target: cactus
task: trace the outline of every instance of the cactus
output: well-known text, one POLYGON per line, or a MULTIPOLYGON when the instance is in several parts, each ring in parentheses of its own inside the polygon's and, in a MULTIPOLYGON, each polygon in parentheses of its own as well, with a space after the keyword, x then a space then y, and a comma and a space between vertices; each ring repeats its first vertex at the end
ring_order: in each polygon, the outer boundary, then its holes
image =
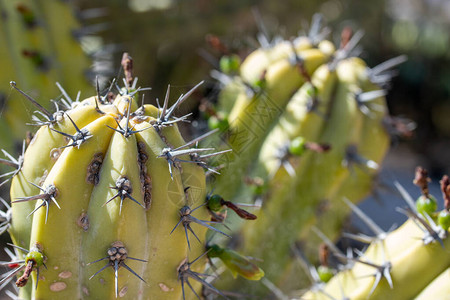
POLYGON ((222 160, 228 162, 228 166, 222 173, 217 186, 218 192, 225 198, 232 198, 232 192, 239 189, 231 190, 224 187, 229 186, 239 186, 253 159, 257 154, 267 135, 289 100, 293 92, 299 88, 318 67, 328 61, 334 50, 334 46, 328 41, 323 41, 316 45, 308 39, 301 37, 291 43, 287 41, 279 43, 272 48, 256 50, 241 64, 241 78, 235 78, 235 82, 240 88, 232 87, 239 92, 230 102, 230 98, 223 99, 223 109, 219 108, 218 113, 226 118, 229 125, 228 129, 227 144, 233 151, 222 160), (302 62, 297 64, 295 58, 301 58, 302 62), (292 57, 292 47, 296 52, 296 56, 292 57), (231 110, 227 111, 230 106, 229 102, 233 103, 231 110))
POLYGON ((0 76, 0 94, 2 110, 2 119, 0 123, 2 147, 8 151, 12 151, 15 142, 14 137, 23 136, 28 129, 22 121, 28 119, 31 114, 31 107, 15 93, 10 93, 9 81, 14 80, 21 83, 21 87, 47 108, 50 104, 49 99, 66 92, 59 87, 63 86, 75 96, 80 89, 83 93, 90 94, 94 91, 86 75, 92 76, 90 55, 94 54, 95 50, 86 53, 82 48, 80 41, 83 37, 83 32, 80 28, 80 20, 75 17, 75 12, 69 1, 52 0, 48 1, 14 0, 1 0, 0 5, 0 44, 0 56, 2 67, 8 72, 3 72, 0 76))
MULTIPOLYGON (((344 32, 340 47, 336 50, 331 42, 323 39, 327 29, 321 29, 321 19, 315 15, 309 36, 279 42, 269 47, 255 50, 242 63, 238 75, 213 75, 231 83, 224 87, 224 96, 219 98, 215 116, 224 116, 230 125, 222 135, 226 145, 233 150, 218 161, 227 167, 214 180, 215 191, 229 201, 250 202, 256 198, 262 199, 262 209, 254 213, 258 216, 258 221, 243 224, 231 216, 227 224, 238 232, 243 243, 237 247, 244 253, 260 259, 267 278, 282 289, 300 288, 298 278, 289 272, 291 244, 299 240, 308 240, 311 225, 316 224, 332 238, 339 236, 341 224, 351 210, 336 200, 345 196, 353 202, 361 200, 373 190, 379 167, 388 149, 390 138, 383 124, 387 111, 384 88, 390 77, 386 71, 405 60, 403 55, 370 69, 363 60, 352 55, 362 35, 360 31, 350 36, 348 28, 344 32)), ((263 296, 267 292, 266 287, 258 283, 250 287, 246 282, 243 290, 263 296)))
POLYGON ((419 300, 434 299, 445 299, 450 293, 450 289, 448 284, 450 275, 450 268, 448 268, 443 272, 426 287, 415 299, 419 300))
MULTIPOLYGON (((316 281, 312 289, 302 296, 301 299, 335 299, 340 298, 353 299, 445 299, 448 295, 448 269, 450 265, 450 259, 448 253, 450 242, 448 229, 439 222, 436 210, 429 213, 419 212, 412 198, 399 183, 395 183, 400 192, 408 204, 408 208, 398 208, 399 212, 406 214, 409 218, 400 228, 388 233, 384 232, 359 210, 355 210, 366 222, 376 235, 374 238, 363 235, 347 234, 347 236, 369 244, 365 252, 357 252, 358 257, 347 256, 343 254, 332 245, 333 254, 339 261, 336 275, 326 284, 316 281)), ((441 186, 446 203, 449 195, 449 187, 448 177, 444 176, 441 186)), ((426 185, 427 177, 420 167, 417 173, 419 175, 414 182, 423 188, 419 182, 426 185)), ((443 211, 449 211, 446 206, 443 211)))
MULTIPOLYGON (((15 284, 20 287, 20 297, 38 299, 78 298, 83 299, 106 299, 121 297, 132 299, 187 299, 199 293, 202 285, 218 294, 224 295, 204 279, 205 253, 205 237, 207 229, 228 236, 207 219, 208 215, 204 202, 206 195, 204 157, 217 155, 209 149, 191 147, 211 133, 185 143, 178 130, 177 123, 186 119, 174 117, 174 112, 201 83, 185 94, 169 107, 169 92, 161 108, 147 104, 138 107, 138 92, 146 89, 136 88, 136 81, 132 81, 131 58, 125 53, 122 63, 125 73, 126 85, 114 99, 98 95, 79 102, 72 102, 70 110, 51 113, 39 106, 41 112, 40 127, 29 144, 14 174, 11 184, 11 223, 7 225, 16 249, 16 259, 5 264, 16 263, 20 265, 2 277, 2 284, 24 270, 15 284)), ((34 103, 31 97, 11 83, 13 87, 34 103)))
MULTIPOLYGON (((169 107, 170 85, 163 106, 138 105, 138 92, 142 91, 133 79, 129 57, 124 55, 125 86, 116 97, 102 96, 97 83, 97 95, 82 101, 72 101, 65 91, 63 102, 69 110, 51 113, 12 82, 11 86, 34 104, 40 111, 32 119, 40 127, 18 160, 4 152, 6 158, 0 162, 14 168, 2 176, 11 177, 11 208, 0 216, 5 219, 0 230, 10 232, 15 252, 12 261, 2 263, 16 267, 1 278, 0 283, 6 283, 16 275, 21 298, 79 298, 182 299, 206 296, 210 292, 227 299, 227 294, 214 287, 207 278, 211 272, 205 270, 207 262, 213 271, 217 263, 226 266, 234 277, 240 276, 251 281, 223 282, 222 286, 259 297, 267 296, 268 291, 259 280, 271 287, 279 286, 277 293, 305 286, 299 277, 292 275, 292 244, 310 239, 311 224, 315 224, 331 238, 335 238, 345 217, 357 201, 370 193, 389 144, 389 136, 383 125, 387 112, 384 86, 391 77, 386 71, 405 60, 401 56, 372 69, 352 54, 362 34, 356 33, 351 39, 344 34, 338 50, 326 39, 316 16, 309 36, 282 42, 254 51, 238 67, 239 59, 234 56, 224 57, 220 63, 222 70, 230 75, 218 74, 230 82, 221 95, 217 109, 212 109, 209 125, 217 129, 185 143, 178 129, 178 123, 186 121, 188 116, 174 117, 174 110, 201 85, 196 86, 169 107), (217 138, 210 143, 219 143, 217 131, 231 150, 212 152, 216 147, 196 146, 208 137, 217 138), (263 201, 261 209, 249 212, 234 200, 250 203, 256 198, 263 201), (205 168, 212 175, 216 194, 206 194, 205 168), (204 159, 221 154, 217 164, 227 164, 224 170, 206 165, 204 159), (232 233, 243 243, 226 245, 232 233), (263 260, 258 264, 235 250, 263 260), (338 200, 347 197, 348 208, 338 200), (257 220, 244 224, 243 220, 257 220)), ((322 294, 337 296, 341 280, 346 280, 345 295, 353 293, 355 282, 346 279, 348 272, 352 279, 374 267, 376 276, 363 282, 354 297, 380 296, 392 293, 400 298, 416 295, 431 281, 446 276, 448 260, 438 266, 435 259, 425 259, 427 251, 439 257, 445 252, 435 242, 448 246, 447 232, 450 222, 448 205, 438 216, 422 179, 416 179, 422 185, 423 197, 416 202, 421 214, 412 208, 404 211, 425 231, 423 243, 411 239, 418 236, 417 226, 410 221, 397 231, 388 234, 377 229, 377 240, 365 252, 369 260, 335 255, 347 263, 355 262, 355 269, 335 275, 325 262, 319 269, 319 278, 330 283, 307 297, 318 297, 322 294), (414 270, 421 270, 424 264, 433 264, 433 269, 410 294, 401 290, 408 280, 416 280, 396 265, 398 237, 409 237, 408 245, 425 258, 414 270), (387 262, 378 243, 393 249, 387 262), (437 229, 430 213, 442 228, 437 229), (399 281, 399 288, 389 289, 399 281)))

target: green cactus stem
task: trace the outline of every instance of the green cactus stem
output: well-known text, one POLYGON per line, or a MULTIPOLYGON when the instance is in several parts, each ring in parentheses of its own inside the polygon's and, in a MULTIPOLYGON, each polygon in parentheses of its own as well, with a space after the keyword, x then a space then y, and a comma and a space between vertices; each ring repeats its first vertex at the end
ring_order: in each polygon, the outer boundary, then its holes
POLYGON ((204 255, 206 230, 228 236, 219 228, 220 224, 208 220, 209 214, 204 204, 206 195, 205 168, 209 168, 203 158, 215 155, 211 148, 203 149, 191 147, 212 133, 207 134, 186 143, 178 130, 177 123, 186 119, 174 117, 174 111, 198 86, 182 96, 169 108, 169 93, 162 108, 146 105, 137 107, 138 90, 131 74, 131 58, 124 53, 125 85, 112 103, 105 101, 106 96, 97 95, 77 103, 67 111, 48 112, 14 84, 12 85, 42 111, 41 118, 33 118, 41 126, 23 155, 23 163, 14 171, 11 190, 12 208, 12 222, 8 227, 16 247, 23 250, 32 249, 25 257, 24 262, 11 276, 4 277, 1 282, 8 280, 24 268, 25 272, 18 286, 23 288, 31 274, 34 288, 21 293, 21 297, 40 299, 78 298, 83 299, 109 299, 117 297, 131 299, 190 299, 199 293, 202 286, 224 295, 202 278, 206 261, 204 255), (45 259, 45 268, 39 268, 44 264, 33 249, 37 244, 45 259), (186 285, 192 289, 192 294, 184 290, 186 285), (198 257, 194 261, 188 262, 191 257, 198 257))
MULTIPOLYGON (((262 208, 254 214, 259 218, 255 224, 243 223, 231 214, 228 218, 229 226, 236 231, 241 227, 240 239, 244 242, 236 248, 254 257, 262 259, 261 266, 266 273, 267 279, 282 290, 289 290, 302 287, 292 268, 291 245, 295 242, 309 240, 311 225, 315 224, 333 238, 337 238, 342 222, 351 210, 337 199, 347 198, 352 202, 358 202, 373 190, 380 165, 389 145, 389 136, 383 125, 383 121, 387 114, 385 99, 386 91, 378 84, 386 84, 377 77, 390 68, 404 61, 405 57, 398 57, 371 69, 360 59, 352 56, 352 51, 363 35, 359 31, 336 51, 331 51, 333 59, 323 61, 318 67, 306 72, 301 66, 297 69, 304 78, 292 92, 292 96, 281 93, 271 94, 269 87, 287 84, 281 72, 279 77, 267 77, 269 70, 279 64, 286 63, 287 56, 268 64, 267 72, 262 72, 266 81, 257 95, 270 95, 272 101, 279 101, 278 116, 272 120, 269 116, 267 121, 255 118, 248 120, 245 143, 251 141, 250 133, 257 132, 257 143, 261 142, 261 148, 234 148, 232 114, 238 110, 244 120, 251 108, 240 106, 238 97, 228 117, 230 125, 227 142, 235 152, 225 157, 223 163, 233 166, 234 174, 224 169, 215 182, 216 191, 228 199, 238 202, 251 202, 256 198, 263 201, 262 208), (247 185, 255 177, 266 188, 256 194, 253 186, 247 185), (281 82, 269 83, 269 79, 281 82), (251 180, 245 180, 247 175, 251 180)), ((260 283, 246 284, 238 288, 247 293, 262 296, 268 293, 267 288, 260 283)), ((327 42, 315 43, 319 50, 327 42)), ((263 118, 267 118, 267 111, 260 111, 263 118)), ((308 63, 308 59, 300 60, 305 67, 308 63)), ((223 286, 237 286, 232 283, 223 286)))
POLYGON ((57 0, 43 1, 19 0, 1 0, 0 5, 1 16, 0 21, 0 56, 2 67, 5 71, 0 76, 0 98, 2 98, 2 119, 0 123, 2 147, 8 151, 12 151, 14 146, 17 142, 13 137, 24 136, 29 129, 23 121, 29 118, 32 113, 31 108, 18 93, 10 93, 8 83, 12 80, 19 82, 22 88, 41 104, 48 108, 51 103, 48 100, 61 94, 66 98, 70 95, 74 97, 80 89, 87 95, 93 92, 91 84, 86 76, 92 63, 87 53, 83 51, 80 42, 82 35, 74 36, 80 27, 80 20, 75 17, 75 11, 70 2, 57 0), (65 87, 68 93, 63 90, 61 86, 65 87))

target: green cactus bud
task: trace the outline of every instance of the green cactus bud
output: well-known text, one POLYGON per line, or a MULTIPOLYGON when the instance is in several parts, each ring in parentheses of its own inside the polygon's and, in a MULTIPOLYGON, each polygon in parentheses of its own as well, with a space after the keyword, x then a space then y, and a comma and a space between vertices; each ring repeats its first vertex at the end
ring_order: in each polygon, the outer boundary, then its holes
POLYGON ((226 131, 229 127, 228 121, 226 117, 222 118, 222 117, 215 116, 211 116, 208 120, 208 126, 211 130, 218 129, 222 132, 226 131))
POLYGON ((240 66, 241 60, 239 56, 235 54, 230 54, 232 55, 226 55, 222 57, 221 58, 219 63, 220 65, 220 69, 223 73, 228 74, 233 74, 238 72, 240 66))
POLYGON ((222 202, 224 201, 222 197, 219 195, 215 194, 207 198, 207 205, 209 209, 215 212, 219 211, 223 208, 223 204, 222 202))
POLYGON ((450 227, 450 213, 448 210, 444 209, 438 215, 438 223, 444 230, 448 231, 450 227))
POLYGON ((300 156, 304 153, 305 147, 305 139, 302 137, 297 137, 289 143, 289 152, 294 155, 300 156))
POLYGON ((416 208, 419 213, 424 214, 432 215, 437 209, 437 202, 433 195, 427 195, 429 196, 421 195, 416 201, 416 208))
POLYGON ((249 180, 250 181, 246 184, 250 187, 251 193, 252 195, 256 196, 260 196, 267 192, 269 187, 267 181, 266 181, 260 177, 256 177, 249 180))
POLYGON ((25 257, 25 263, 27 263, 30 261, 32 261, 36 267, 39 267, 43 265, 44 263, 44 257, 41 251, 40 251, 36 248, 34 249, 32 249, 25 257))
POLYGON ((326 283, 327 282, 334 276, 333 270, 327 266, 320 265, 317 269, 317 272, 321 281, 326 283))

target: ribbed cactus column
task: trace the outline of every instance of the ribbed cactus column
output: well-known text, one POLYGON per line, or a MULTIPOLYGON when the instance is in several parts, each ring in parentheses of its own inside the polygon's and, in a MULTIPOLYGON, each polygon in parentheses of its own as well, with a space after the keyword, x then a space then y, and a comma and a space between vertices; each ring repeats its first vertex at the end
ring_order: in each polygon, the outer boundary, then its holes
POLYGON ((146 105, 137 108, 137 93, 131 72, 130 58, 125 54, 123 62, 127 84, 111 104, 106 97, 98 95, 72 105, 73 109, 52 114, 41 108, 45 118, 25 153, 23 162, 12 181, 11 195, 12 203, 12 222, 10 231, 18 253, 24 257, 18 269, 12 271, 3 282, 25 267, 25 273, 17 283, 23 290, 21 297, 37 299, 108 299, 116 297, 131 299, 189 299, 200 293, 202 284, 216 293, 221 293, 203 280, 205 263, 205 236, 208 229, 227 235, 206 219, 209 215, 204 205, 206 194, 204 170, 206 166, 198 154, 204 152, 214 156, 210 149, 195 148, 196 140, 186 143, 177 129, 177 122, 184 119, 173 117, 174 111, 194 90, 177 99, 174 105, 170 106, 168 94, 162 108, 146 105))
MULTIPOLYGON (((340 200, 344 197, 356 203, 372 191, 381 162, 387 151, 390 139, 382 123, 387 114, 384 85, 391 79, 385 71, 404 61, 404 57, 395 58, 371 69, 362 59, 353 56, 354 50, 362 36, 361 32, 357 32, 349 38, 341 40, 341 46, 337 50, 319 34, 320 26, 315 23, 313 32, 309 36, 278 43, 268 49, 257 49, 242 62, 239 76, 231 77, 230 90, 225 85, 224 98, 219 98, 216 115, 226 116, 229 124, 222 137, 234 152, 219 161, 229 168, 221 171, 214 183, 215 191, 230 201, 251 203, 255 199, 261 200, 261 209, 253 211, 258 217, 257 221, 244 224, 231 214, 227 220, 232 228, 242 228, 238 236, 242 253, 262 260, 261 266, 269 280, 284 290, 303 287, 292 269, 291 247, 296 242, 309 241, 311 225, 315 224, 333 238, 337 237, 344 219, 350 211, 348 207, 341 205, 340 200), (252 101, 242 101, 247 95, 253 95, 252 101), (245 86, 240 90, 235 87, 240 83, 245 86), (322 55, 309 55, 314 51, 322 55), (230 96, 235 92, 234 103, 230 96), (224 101, 233 102, 231 106, 224 101)), ((246 284, 241 289, 262 296, 269 292, 261 283, 246 284)))
MULTIPOLYGON (((272 172, 270 196, 259 215, 258 222, 251 226, 245 226, 243 234, 245 242, 245 252, 264 260, 262 267, 266 272, 268 278, 276 281, 290 261, 289 255, 291 246, 299 237, 300 231, 305 229, 314 217, 316 208, 323 199, 333 199, 333 195, 342 183, 349 175, 349 170, 343 163, 346 158, 347 148, 357 143, 362 124, 363 115, 358 109, 354 96, 359 87, 355 81, 359 71, 365 69, 365 65, 358 59, 349 59, 338 62, 336 66, 323 66, 314 73, 311 83, 318 91, 316 97, 321 101, 316 112, 312 111, 292 117, 292 113, 298 113, 297 102, 293 101, 289 103, 285 114, 266 140, 268 146, 262 149, 260 162, 267 165, 267 170, 275 168, 272 172), (296 160, 292 159, 285 162, 292 166, 294 174, 286 172, 283 167, 279 170, 280 165, 274 164, 270 165, 271 159, 279 160, 275 152, 298 136, 304 137, 308 141, 328 145, 332 148, 324 153, 318 153, 311 151, 307 151, 296 160), (279 146, 272 142, 275 138, 278 142, 279 146)), ((311 90, 311 86, 304 86, 299 92, 299 100, 304 103, 309 96, 304 90, 311 90)))
POLYGON ((44 1, 20 0, 1 0, 0 5, 0 45, 0 58, 3 71, 0 75, 0 95, 2 111, 2 119, 0 123, 2 147, 10 152, 16 141, 10 133, 14 133, 16 138, 24 135, 28 128, 23 121, 29 118, 32 113, 28 104, 15 93, 10 93, 8 83, 12 80, 19 82, 22 88, 32 95, 38 102, 48 108, 51 104, 48 100, 57 97, 62 92, 57 88, 56 81, 60 84, 75 98, 78 91, 89 94, 94 91, 86 75, 89 70, 91 63, 87 53, 83 51, 80 42, 81 34, 79 21, 75 16, 75 12, 69 1, 52 0, 44 1))
POLYGON ((264 140, 272 127, 284 110, 292 94, 308 80, 310 75, 321 65, 329 60, 334 51, 334 46, 326 40, 316 44, 306 38, 299 38, 291 42, 285 41, 269 49, 259 49, 254 52, 244 61, 240 70, 241 76, 237 81, 241 86, 234 98, 228 97, 220 102, 219 112, 228 122, 227 132, 224 136, 227 146, 233 150, 224 157, 222 161, 226 164, 221 176, 217 178, 217 192, 226 198, 232 198, 240 189, 242 181, 254 162, 264 140), (231 103, 233 103, 231 110, 227 111, 231 103), (232 189, 226 188, 230 186, 236 187, 232 189))

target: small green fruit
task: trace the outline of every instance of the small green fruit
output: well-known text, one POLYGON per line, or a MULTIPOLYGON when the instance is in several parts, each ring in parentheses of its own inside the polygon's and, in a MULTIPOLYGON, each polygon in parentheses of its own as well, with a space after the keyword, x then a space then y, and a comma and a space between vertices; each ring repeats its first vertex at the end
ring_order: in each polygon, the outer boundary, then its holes
POLYGON ((438 223, 445 231, 449 230, 450 226, 450 212, 446 209, 445 209, 441 211, 438 216, 438 223))
POLYGON ((299 156, 300 156, 304 153, 305 147, 305 143, 306 143, 304 138, 299 136, 300 137, 297 137, 290 142, 289 148, 289 152, 294 155, 299 156))
POLYGON ((433 195, 428 195, 428 197, 427 197, 423 195, 416 200, 416 208, 418 212, 422 214, 426 213, 426 214, 430 215, 436 211, 437 209, 437 202, 433 195))
POLYGON ((29 261, 33 261, 36 267, 39 267, 43 265, 44 263, 44 257, 42 253, 37 249, 33 249, 26 255, 25 260, 25 262, 28 263, 29 261))
POLYGON ((239 71, 241 60, 239 56, 235 54, 230 54, 232 55, 226 55, 221 58, 219 63, 220 65, 220 69, 223 73, 227 74, 231 74, 236 73, 239 71))
POLYGON ((223 199, 220 195, 214 194, 207 199, 207 207, 212 211, 216 212, 220 211, 223 207, 223 199))
POLYGON ((208 125, 211 130, 218 129, 223 132, 224 131, 226 131, 229 127, 228 119, 226 117, 222 118, 215 116, 211 116, 208 120, 208 125))
POLYGON ((259 177, 255 177, 249 185, 253 195, 258 196, 262 195, 267 192, 268 186, 268 185, 266 181, 259 177))
POLYGON ((310 84, 308 84, 308 89, 306 91, 307 95, 312 98, 318 97, 317 96, 318 92, 318 88, 310 84))
POLYGON ((327 282, 334 276, 332 269, 327 266, 320 265, 317 269, 318 274, 321 281, 326 283, 327 282))

